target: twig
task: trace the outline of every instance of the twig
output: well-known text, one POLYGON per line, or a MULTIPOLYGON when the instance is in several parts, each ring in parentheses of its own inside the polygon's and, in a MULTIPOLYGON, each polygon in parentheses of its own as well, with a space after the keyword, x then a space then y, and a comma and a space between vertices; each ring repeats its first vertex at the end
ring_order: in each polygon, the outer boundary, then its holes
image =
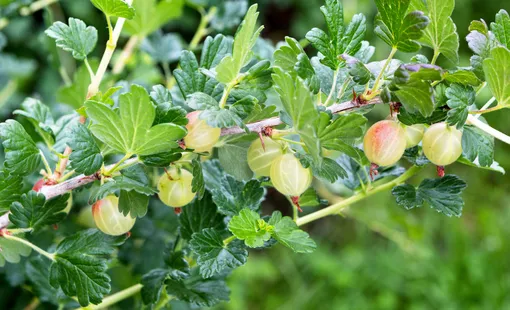
POLYGON ((113 68, 112 73, 116 75, 121 73, 123 70, 128 60, 140 41, 141 41, 139 36, 132 36, 128 41, 125 46, 120 55, 113 68))
MULTIPOLYGON (((283 124, 283 121, 278 117, 274 117, 246 125, 251 132, 258 133, 262 132, 265 128, 277 126, 283 124)), ((333 105, 327 108, 330 111, 334 114, 346 111, 355 109, 360 107, 359 103, 352 101, 342 103, 333 105)), ((240 134, 246 133, 244 129, 237 127, 226 128, 222 129, 221 136, 240 134)), ((379 99, 373 99, 363 106, 367 105, 378 104, 383 102, 379 99)))

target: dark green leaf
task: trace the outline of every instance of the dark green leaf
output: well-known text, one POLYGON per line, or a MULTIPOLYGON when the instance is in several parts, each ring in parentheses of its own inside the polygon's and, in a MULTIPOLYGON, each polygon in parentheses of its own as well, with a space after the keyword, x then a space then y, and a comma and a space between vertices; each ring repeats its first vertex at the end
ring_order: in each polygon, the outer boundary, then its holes
POLYGON ((473 163, 476 160, 481 167, 489 167, 493 164, 494 160, 494 137, 491 136, 477 128, 470 126, 465 126, 463 132, 462 138, 462 142, 463 156, 473 163))
POLYGON ((40 152, 35 143, 25 130, 21 124, 14 120, 8 120, 5 122, 0 124, 0 137, 3 141, 3 145, 5 154, 5 158, 4 165, 11 173, 19 175, 26 175, 32 173, 40 166, 41 162, 40 152))
POLYGON ((410 126, 416 124, 432 124, 440 122, 445 120, 447 116, 447 112, 442 110, 437 110, 437 109, 433 112, 431 116, 425 117, 418 112, 409 112, 405 107, 401 107, 399 113, 398 117, 399 121, 406 125, 410 126))
POLYGON ((211 196, 207 191, 202 199, 197 199, 190 205, 183 209, 183 211, 179 217, 181 237, 189 241, 194 233, 199 233, 206 228, 212 228, 218 230, 222 230, 226 227, 223 221, 223 216, 217 212, 217 208, 212 200, 211 196))
POLYGON ((375 0, 379 13, 376 19, 376 26, 375 32, 386 44, 403 52, 417 52, 421 47, 417 41, 423 36, 424 30, 429 23, 429 19, 420 11, 416 11, 408 12, 409 5, 411 0, 375 0))
POLYGON ((265 191, 260 182, 256 180, 251 180, 248 182, 237 181, 231 176, 227 175, 221 178, 221 183, 216 184, 220 186, 211 190, 213 200, 218 207, 219 212, 226 215, 231 216, 237 215, 241 210, 246 208, 254 211, 258 211, 261 203, 264 199, 265 191))
POLYGON ((198 233, 194 233, 190 242, 190 247, 198 257, 197 262, 200 268, 200 273, 203 278, 209 278, 220 273, 225 270, 235 268, 245 264, 247 259, 248 253, 242 241, 238 240, 235 240, 225 245, 220 232, 212 228, 207 228, 198 233))
POLYGON ((21 195, 20 201, 12 203, 10 211, 9 219, 17 228, 31 228, 36 231, 44 226, 55 224, 64 219, 67 215, 64 211, 68 204, 69 194, 66 194, 50 200, 46 201, 45 196, 34 191, 31 191, 27 194, 21 195))
POLYGON ((487 82, 494 96, 498 102, 498 106, 510 106, 510 50, 504 47, 495 47, 491 52, 490 58, 485 59, 483 62, 483 68, 487 82))
POLYGON ((0 170, 0 213, 3 213, 9 210, 12 203, 18 201, 22 192, 23 186, 23 178, 18 175, 9 174, 8 172, 0 170))
POLYGON ((355 82, 359 84, 364 85, 368 83, 372 77, 370 70, 360 61, 356 58, 348 55, 349 54, 342 54, 341 57, 343 58, 349 69, 349 73, 355 82))
POLYGON ((23 110, 16 110, 12 113, 24 116, 34 125, 34 127, 44 140, 52 144, 54 140, 52 127, 55 125, 49 107, 43 104, 38 100, 31 98, 26 98, 22 105, 23 110))
POLYGON ((177 34, 172 33, 164 34, 160 29, 149 36, 148 38, 144 39, 140 47, 142 51, 146 52, 148 54, 152 57, 154 61, 162 63, 172 63, 179 60, 181 53, 184 48, 183 43, 183 39, 177 34))
POLYGON ((55 22, 52 26, 45 31, 46 35, 56 40, 56 45, 66 51, 71 52, 74 58, 78 60, 84 60, 87 56, 95 47, 97 40, 97 30, 92 26, 88 26, 81 20, 73 18, 69 18, 67 25, 59 21, 55 22))
POLYGON ((448 175, 437 179, 424 179, 417 189, 411 185, 407 184, 400 185, 393 188, 392 192, 396 199, 398 204, 408 209, 422 206, 426 203, 435 210, 448 216, 454 215, 460 217, 464 203, 461 196, 462 191, 466 188, 467 184, 456 176, 454 175, 448 175))
POLYGON ((226 144, 218 149, 218 157, 221 164, 226 173, 233 176, 238 180, 249 180, 253 178, 253 172, 248 165, 247 160, 247 156, 249 144, 243 143, 241 144, 226 144))
POLYGON ((145 165, 152 167, 168 167, 171 163, 176 161, 180 159, 182 157, 182 153, 177 149, 169 152, 160 153, 147 156, 141 156, 140 158, 145 165))
POLYGON ((194 159, 191 164, 192 164, 192 172, 193 176, 192 185, 192 191, 196 193, 197 195, 198 200, 200 200, 203 198, 205 191, 205 186, 201 163, 198 159, 194 159))
POLYGON ((101 169, 103 162, 103 157, 100 149, 91 133, 87 128, 87 127, 81 124, 72 127, 68 141, 68 145, 73 151, 69 157, 74 170, 78 173, 82 173, 86 175, 90 175, 101 169))
POLYGON ((455 126, 456 125, 458 129, 461 129, 466 121, 468 116, 468 107, 474 104, 476 95, 476 93, 471 86, 464 86, 457 84, 452 84, 446 91, 446 95, 448 99, 447 104, 452 109, 448 111, 446 122, 451 126, 455 126))
POLYGON ((127 191, 121 189, 119 200, 119 211, 123 213, 125 217, 129 214, 133 218, 139 217, 140 218, 145 216, 147 212, 150 196, 140 193, 135 190, 127 191))
POLYGON ((54 254, 56 260, 51 264, 50 271, 50 284, 55 288, 61 288, 66 295, 71 297, 76 296, 81 306, 86 307, 89 303, 98 304, 102 301, 104 295, 110 293, 110 278, 106 272, 108 268, 106 257, 111 254, 116 246, 120 246, 126 239, 126 235, 114 237, 104 234, 94 229, 81 231, 65 239, 59 243, 54 254))

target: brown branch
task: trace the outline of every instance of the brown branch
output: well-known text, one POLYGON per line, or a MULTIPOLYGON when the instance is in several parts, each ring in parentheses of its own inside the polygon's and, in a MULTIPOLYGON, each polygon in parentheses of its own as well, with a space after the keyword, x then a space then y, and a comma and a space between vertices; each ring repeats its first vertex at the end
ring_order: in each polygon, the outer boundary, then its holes
MULTIPOLYGON (((351 110, 364 106, 368 105, 379 104, 383 102, 377 98, 366 103, 361 105, 355 101, 349 101, 338 104, 335 104, 327 108, 330 111, 334 114, 351 110)), ((274 117, 246 125, 251 132, 258 133, 262 132, 265 128, 270 127, 274 127, 283 124, 283 121, 278 117, 274 117)), ((246 133, 245 130, 237 126, 236 127, 226 128, 222 129, 221 136, 240 134, 246 133)))

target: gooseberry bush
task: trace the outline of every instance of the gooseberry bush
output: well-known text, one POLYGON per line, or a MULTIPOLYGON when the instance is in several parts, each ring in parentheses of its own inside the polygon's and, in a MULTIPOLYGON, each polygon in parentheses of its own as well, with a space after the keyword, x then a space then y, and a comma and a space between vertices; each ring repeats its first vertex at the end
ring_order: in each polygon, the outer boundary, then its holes
MULTIPOLYGON (((504 9, 497 13, 494 22, 472 21, 466 41, 473 52, 470 67, 458 67, 459 37, 451 17, 455 0, 374 0, 378 10, 374 32, 391 50, 387 58, 372 60, 375 48, 364 40, 368 23, 364 14, 355 14, 350 21, 345 20, 341 0, 326 0, 321 9, 326 27, 310 29, 305 38, 289 38, 277 43, 264 39, 263 27, 258 24, 257 4, 249 6, 245 0, 90 0, 105 16, 109 29, 99 29, 76 18, 54 22, 45 32, 47 40, 82 65, 73 77, 57 90, 57 102, 70 106, 73 112, 55 119, 52 110, 34 95, 14 111, 16 118, 0 123, 0 136, 5 153, 3 169, 0 173, 0 265, 24 264, 23 268, 10 269, 27 275, 25 285, 37 299, 54 307, 102 309, 134 296, 132 308, 163 308, 171 300, 179 300, 195 306, 211 306, 230 298, 226 278, 236 268, 246 263, 250 251, 282 245, 297 253, 311 253, 317 246, 304 229, 306 224, 340 212, 356 202, 380 192, 391 191, 398 205, 409 210, 426 205, 447 216, 460 216, 464 205, 461 195, 467 184, 454 174, 453 163, 505 173, 494 159, 495 138, 510 145, 510 137, 488 125, 481 115, 510 107, 510 16, 504 9), (186 43, 175 33, 164 34, 160 28, 170 20, 179 18, 184 5, 200 12, 201 21, 192 42, 186 43), (264 215, 260 208, 269 187, 286 196, 293 211, 286 217, 279 211, 264 215), (351 195, 329 206, 313 189, 323 183, 341 184, 353 191, 351 195), (111 292, 111 266, 126 265, 137 283, 117 292, 111 292), (130 62, 141 62, 161 70, 163 83, 155 85, 136 78, 138 72, 125 65, 130 62), (387 106, 388 117, 368 127, 365 115, 376 106, 387 106), (479 109, 474 102, 485 87, 494 97, 479 109), (437 165, 438 177, 419 179, 419 172, 437 165), (85 197, 90 207, 73 210, 73 196, 85 197), (80 215, 82 226, 70 228, 68 213, 80 215), (92 50, 105 46, 101 60, 89 59, 92 50), (163 215, 169 210, 178 214, 178 221, 171 222, 163 215), (100 30, 109 33, 107 42, 97 41, 100 30), (416 175, 418 186, 406 182, 416 175), (435 65, 440 56, 446 68, 435 65), (434 55, 430 60, 420 52, 434 55)), ((14 1, 0 12, 5 15, 28 14, 53 2, 44 0, 26 6, 28 1, 14 1)), ((1 58, 20 63, 16 57, 1 53, 1 58)), ((0 70, 9 79, 9 72, 0 70)))

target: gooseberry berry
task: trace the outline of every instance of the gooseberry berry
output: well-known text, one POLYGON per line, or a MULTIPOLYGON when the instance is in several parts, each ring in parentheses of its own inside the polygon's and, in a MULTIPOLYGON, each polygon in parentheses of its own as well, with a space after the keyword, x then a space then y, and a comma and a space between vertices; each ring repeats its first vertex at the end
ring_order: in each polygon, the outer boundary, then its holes
POLYGON ((125 234, 134 226, 136 219, 131 217, 130 214, 124 216, 119 210, 119 198, 114 195, 110 195, 98 201, 93 205, 92 210, 93 217, 96 225, 103 233, 115 236, 125 234))
POLYGON ((281 144, 268 137, 263 137, 254 141, 253 141, 248 150, 247 157, 247 161, 250 168, 257 176, 269 176, 272 162, 277 158, 283 154, 283 149, 281 144))
POLYGON ((405 127, 406 133, 406 148, 411 148, 419 144, 421 141, 423 137, 426 127, 424 124, 416 124, 414 125, 405 127))
POLYGON ((374 164, 381 166, 390 166, 396 163, 402 156, 406 147, 406 137, 405 130, 402 125, 395 121, 391 120, 383 120, 372 125, 366 133, 364 139, 364 150, 367 157, 374 164))
POLYGON ((304 168, 301 163, 293 154, 288 153, 282 155, 275 159, 271 165, 270 172, 270 176, 273 186, 281 193, 293 197, 298 197, 306 191, 311 184, 312 180, 312 172, 310 168, 304 168))
POLYGON ((220 138, 221 130, 220 128, 215 128, 208 125, 205 120, 198 119, 201 111, 195 111, 188 114, 187 117, 189 121, 186 127, 188 131, 187 135, 184 138, 184 142, 187 147, 193 149, 197 152, 210 152, 219 139, 220 138))
POLYGON ((192 201, 196 194, 192 190, 192 181, 193 177, 191 173, 183 169, 178 170, 176 169, 170 169, 167 173, 163 174, 160 178, 158 182, 159 197, 162 202, 170 207, 177 208, 183 207, 192 201))
POLYGON ((462 132, 454 127, 449 126, 443 122, 441 123, 437 123, 429 127, 425 132, 422 144, 425 156, 434 164, 438 166, 443 166, 448 165, 456 161, 462 153, 462 132))

